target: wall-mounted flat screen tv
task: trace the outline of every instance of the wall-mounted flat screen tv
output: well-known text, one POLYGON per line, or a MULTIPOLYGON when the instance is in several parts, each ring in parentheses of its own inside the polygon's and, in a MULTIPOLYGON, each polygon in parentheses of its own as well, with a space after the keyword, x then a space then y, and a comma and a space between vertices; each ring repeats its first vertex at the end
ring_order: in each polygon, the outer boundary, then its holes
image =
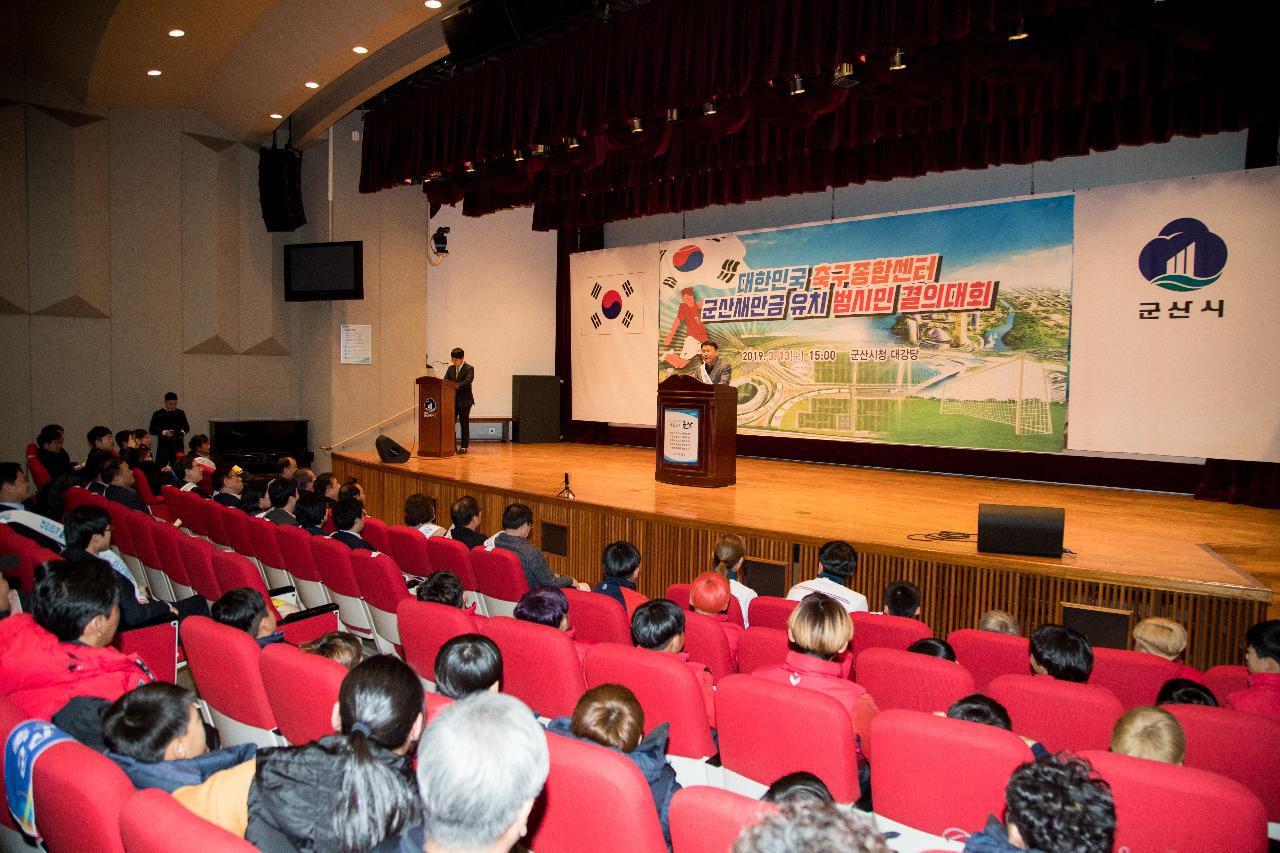
POLYGON ((363 299, 362 240, 320 243, 288 244, 284 246, 285 301, 358 300, 363 299))

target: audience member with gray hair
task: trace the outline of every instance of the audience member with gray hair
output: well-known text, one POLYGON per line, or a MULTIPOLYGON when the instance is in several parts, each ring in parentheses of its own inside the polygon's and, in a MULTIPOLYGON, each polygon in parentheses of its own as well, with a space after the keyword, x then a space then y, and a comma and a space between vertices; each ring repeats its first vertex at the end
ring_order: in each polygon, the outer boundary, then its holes
POLYGON ((741 832, 732 849, 733 853, 835 853, 891 853, 889 848, 870 816, 836 805, 806 804, 785 805, 777 812, 741 832))

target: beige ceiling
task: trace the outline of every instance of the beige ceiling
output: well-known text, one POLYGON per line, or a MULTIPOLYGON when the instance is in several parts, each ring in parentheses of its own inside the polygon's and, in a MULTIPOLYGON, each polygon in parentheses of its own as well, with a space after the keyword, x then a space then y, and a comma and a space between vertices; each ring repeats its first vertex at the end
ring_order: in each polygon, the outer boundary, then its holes
POLYGON ((368 97, 446 53, 438 25, 439 17, 457 5, 458 0, 446 0, 443 10, 429 10, 419 0, 83 0, 4 0, 0 5, 9 6, 0 26, 17 32, 27 92, 39 92, 51 85, 88 107, 186 108, 198 111, 237 139, 256 143, 267 137, 278 124, 269 114, 293 115, 295 141, 305 144, 368 97), (174 39, 166 33, 173 28, 184 29, 186 36, 174 39), (351 51, 355 44, 369 49, 363 57, 351 51), (320 83, 319 90, 303 87, 308 79, 320 83), (164 72, 158 78, 145 75, 153 67, 164 72))

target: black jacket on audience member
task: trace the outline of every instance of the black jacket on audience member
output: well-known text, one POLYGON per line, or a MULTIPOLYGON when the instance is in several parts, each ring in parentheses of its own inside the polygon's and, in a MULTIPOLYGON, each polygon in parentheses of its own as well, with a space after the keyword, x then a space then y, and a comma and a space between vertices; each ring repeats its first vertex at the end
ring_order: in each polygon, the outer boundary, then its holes
POLYGON ((468 528, 453 526, 449 532, 450 537, 461 542, 469 548, 473 548, 483 546, 487 538, 486 536, 478 531, 474 531, 468 528))

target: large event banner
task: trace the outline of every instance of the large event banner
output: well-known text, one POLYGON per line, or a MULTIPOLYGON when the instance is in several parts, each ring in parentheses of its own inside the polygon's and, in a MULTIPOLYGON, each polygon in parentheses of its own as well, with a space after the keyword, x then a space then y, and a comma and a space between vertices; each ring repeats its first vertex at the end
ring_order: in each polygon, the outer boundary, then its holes
POLYGON ((661 243, 658 267, 658 377, 700 368, 699 341, 713 340, 731 365, 738 394, 738 433, 895 443, 1056 452, 1063 450, 1071 309, 1073 196, 1054 195, 661 243))
POLYGON ((1280 238, 1280 167, 1080 191, 1076 197, 1075 311, 1073 319, 1070 448, 1085 450, 1280 462, 1280 360, 1267 353, 1280 316, 1280 280, 1274 255, 1280 238))

